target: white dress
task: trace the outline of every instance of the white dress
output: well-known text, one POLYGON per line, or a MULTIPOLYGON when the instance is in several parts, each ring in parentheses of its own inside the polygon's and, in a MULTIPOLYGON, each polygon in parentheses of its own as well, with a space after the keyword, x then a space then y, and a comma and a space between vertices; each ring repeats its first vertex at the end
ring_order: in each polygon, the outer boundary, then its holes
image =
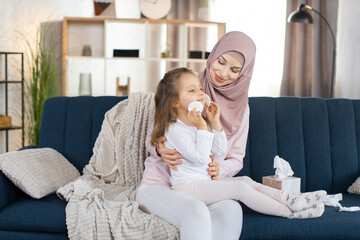
POLYGON ((172 185, 181 181, 199 179, 206 179, 210 180, 211 178, 207 170, 209 166, 208 165, 211 161, 210 155, 214 155, 217 156, 226 154, 228 149, 226 136, 224 131, 219 132, 214 130, 209 131, 205 130, 199 130, 195 127, 186 125, 182 121, 178 120, 175 123, 171 124, 165 134, 166 140, 164 144, 166 148, 175 149, 185 158, 181 159, 184 163, 177 165, 177 170, 171 169, 171 176, 170 180, 172 185))

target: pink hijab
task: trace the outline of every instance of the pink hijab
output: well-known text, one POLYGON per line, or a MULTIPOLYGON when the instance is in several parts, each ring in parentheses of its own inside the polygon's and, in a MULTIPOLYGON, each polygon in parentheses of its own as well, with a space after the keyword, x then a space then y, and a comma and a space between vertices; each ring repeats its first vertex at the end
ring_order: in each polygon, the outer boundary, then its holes
POLYGON ((234 31, 226 34, 217 42, 210 54, 207 61, 205 70, 199 75, 201 83, 205 93, 209 95, 212 101, 216 102, 220 106, 221 112, 221 117, 220 119, 228 139, 230 139, 238 130, 241 124, 248 102, 248 90, 254 66, 256 47, 254 43, 250 37, 243 33, 234 31), (238 79, 228 85, 220 87, 213 85, 210 75, 210 66, 217 58, 226 53, 230 54, 244 64, 238 79))

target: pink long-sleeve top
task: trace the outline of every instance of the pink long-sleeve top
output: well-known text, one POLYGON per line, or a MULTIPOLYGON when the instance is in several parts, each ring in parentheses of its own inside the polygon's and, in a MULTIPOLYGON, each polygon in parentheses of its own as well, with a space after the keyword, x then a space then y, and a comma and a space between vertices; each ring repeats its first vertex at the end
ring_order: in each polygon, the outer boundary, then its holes
MULTIPOLYGON (((246 147, 249 125, 249 115, 250 113, 249 106, 247 105, 240 127, 236 133, 228 140, 228 150, 226 156, 215 156, 214 161, 218 162, 220 167, 219 177, 231 177, 238 173, 243 167, 243 160, 246 151, 246 147)), ((150 156, 146 158, 144 163, 145 167, 141 184, 155 184, 171 186, 170 179, 170 170, 166 163, 158 156, 154 147, 150 143, 151 134, 153 129, 153 123, 148 129, 146 141, 146 149, 150 152, 150 156)))

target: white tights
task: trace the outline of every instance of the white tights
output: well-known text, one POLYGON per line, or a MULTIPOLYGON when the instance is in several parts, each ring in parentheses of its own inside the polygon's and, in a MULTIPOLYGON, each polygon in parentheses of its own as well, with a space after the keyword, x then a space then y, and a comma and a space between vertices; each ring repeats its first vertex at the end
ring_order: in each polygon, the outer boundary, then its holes
POLYGON ((181 240, 208 240, 215 239, 232 240, 239 239, 242 227, 242 208, 238 202, 231 200, 223 200, 207 206, 202 202, 192 197, 171 190, 170 187, 162 185, 141 185, 136 194, 136 200, 139 204, 141 209, 146 212, 154 214, 170 223, 179 229, 181 240))
POLYGON ((207 205, 212 204, 227 199, 232 199, 241 201, 250 208, 258 212, 269 215, 278 216, 285 216, 290 214, 291 212, 286 205, 280 202, 283 192, 281 191, 256 182, 249 177, 243 176, 244 177, 222 178, 218 180, 195 180, 183 181, 174 185, 172 188, 176 191, 191 196, 200 200, 207 205))

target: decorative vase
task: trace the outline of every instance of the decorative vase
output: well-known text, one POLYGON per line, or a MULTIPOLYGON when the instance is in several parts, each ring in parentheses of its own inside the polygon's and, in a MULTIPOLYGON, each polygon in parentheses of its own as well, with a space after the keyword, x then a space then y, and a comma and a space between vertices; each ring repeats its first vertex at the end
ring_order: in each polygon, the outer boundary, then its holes
POLYGON ((90 45, 84 45, 83 48, 82 52, 82 56, 92 56, 91 47, 90 45))
POLYGON ((79 91, 79 95, 82 96, 91 96, 92 94, 92 86, 91 77, 91 73, 80 73, 79 91))
POLYGON ((94 0, 94 4, 95 16, 101 16, 116 17, 115 2, 114 0, 94 0))
POLYGON ((205 21, 209 21, 209 8, 207 7, 200 7, 198 10, 198 20, 205 21))

